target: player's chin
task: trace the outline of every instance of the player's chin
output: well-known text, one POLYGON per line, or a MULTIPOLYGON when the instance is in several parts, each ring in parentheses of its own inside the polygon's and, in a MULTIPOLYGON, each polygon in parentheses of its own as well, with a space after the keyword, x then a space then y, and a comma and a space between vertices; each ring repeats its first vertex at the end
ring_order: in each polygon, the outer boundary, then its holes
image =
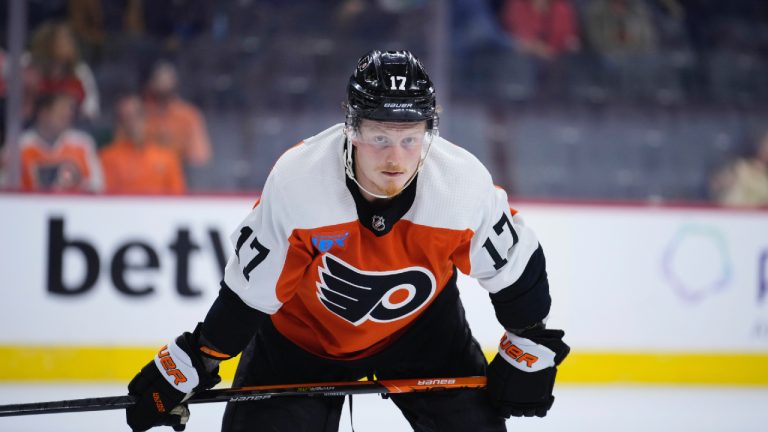
POLYGON ((384 195, 389 196, 393 196, 397 194, 403 190, 404 182, 399 181, 395 182, 390 181, 380 187, 380 189, 384 195))

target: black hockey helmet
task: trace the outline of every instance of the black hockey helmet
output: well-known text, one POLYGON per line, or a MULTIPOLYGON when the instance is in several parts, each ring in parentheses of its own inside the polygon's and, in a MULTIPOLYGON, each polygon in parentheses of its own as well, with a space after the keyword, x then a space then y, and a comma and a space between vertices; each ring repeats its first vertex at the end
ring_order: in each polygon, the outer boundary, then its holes
POLYGON ((427 120, 427 130, 437 130, 437 116, 435 92, 434 87, 422 64, 414 55, 407 51, 385 51, 373 50, 362 56, 349 80, 347 91, 347 127, 356 127, 360 119, 405 122, 427 120))

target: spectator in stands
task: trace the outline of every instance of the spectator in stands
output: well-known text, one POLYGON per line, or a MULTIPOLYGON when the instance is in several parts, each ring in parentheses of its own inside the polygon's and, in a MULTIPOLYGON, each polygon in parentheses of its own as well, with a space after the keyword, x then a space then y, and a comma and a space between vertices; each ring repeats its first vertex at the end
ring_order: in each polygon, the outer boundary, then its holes
POLYGON ((656 92, 671 86, 666 81, 661 83, 666 60, 657 54, 658 32, 650 10, 643 0, 590 0, 585 11, 585 31, 588 42, 599 58, 603 81, 624 97, 632 99, 643 99, 656 96, 656 92))
MULTIPOLYGON (((21 76, 22 84, 21 121, 24 127, 30 126, 34 115, 35 105, 40 83, 40 74, 29 67, 29 55, 23 55, 21 76)), ((0 114, 0 123, 4 125, 5 119, 5 110, 8 86, 7 81, 9 77, 10 69, 10 63, 8 55, 2 47, 0 47, 0 114)), ((4 139, 4 132, 0 137, 0 139, 4 139)))
POLYGON ((512 73, 517 76, 513 78, 543 94, 547 95, 559 90, 568 72, 570 55, 580 51, 581 46, 577 16, 570 0, 505 0, 499 10, 499 16, 503 29, 511 38, 518 54, 512 73))
POLYGON ((81 192, 97 192, 103 189, 102 171, 97 155, 93 139, 86 133, 72 128, 76 105, 75 99, 68 93, 49 93, 42 96, 36 105, 34 123, 32 128, 22 133, 19 143, 21 166, 21 186, 23 190, 39 190, 81 192))
POLYGON ((768 131, 765 131, 752 154, 746 157, 737 159, 729 164, 714 176, 710 185, 713 196, 718 203, 728 206, 741 207, 768 207, 768 131))
POLYGON ((62 92, 70 94, 78 104, 79 111, 87 120, 93 120, 99 115, 100 107, 98 88, 91 69, 81 58, 72 32, 68 24, 61 22, 47 22, 40 26, 32 38, 29 63, 28 67, 36 76, 34 88, 36 98, 48 94, 62 92))
POLYGON ((118 99, 116 106, 116 128, 114 141, 101 151, 101 159, 105 174, 106 192, 113 193, 137 193, 142 194, 183 193, 185 189, 185 180, 179 159, 170 149, 162 147, 147 139, 145 132, 145 120, 141 98, 136 95, 127 95, 118 99))
POLYGON ((653 52, 656 48, 657 32, 651 18, 651 14, 644 2, 637 0, 591 0, 588 4, 585 17, 586 33, 593 48, 602 55, 607 56, 653 52))
POLYGON ((174 151, 185 165, 197 167, 205 165, 211 160, 212 154, 204 118, 201 113, 196 107, 182 99, 177 93, 178 78, 175 66, 166 61, 159 61, 153 68, 146 86, 145 96, 146 132, 149 140, 158 144, 169 148, 174 151))
POLYGON ((551 61, 568 52, 575 52, 580 49, 579 32, 576 14, 569 0, 506 0, 500 9, 500 18, 503 27, 515 41, 519 51, 540 60, 551 61))
MULTIPOLYGON (((142 0, 103 1, 99 0, 69 0, 69 13, 68 18, 74 33, 86 58, 96 62, 103 60, 103 54, 112 49, 125 47, 110 45, 114 38, 130 38, 141 34, 144 30, 143 13, 144 6, 142 0)), ((123 51, 117 51, 123 56, 123 51)))

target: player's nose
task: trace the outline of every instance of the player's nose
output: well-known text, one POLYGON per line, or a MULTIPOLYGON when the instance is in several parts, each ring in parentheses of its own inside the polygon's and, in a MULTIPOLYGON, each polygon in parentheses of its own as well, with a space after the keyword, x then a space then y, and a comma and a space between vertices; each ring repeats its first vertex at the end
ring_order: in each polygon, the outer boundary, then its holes
POLYGON ((391 162, 397 164, 403 159, 405 152, 401 145, 397 144, 395 145, 389 146, 386 155, 386 162, 390 163, 391 162))

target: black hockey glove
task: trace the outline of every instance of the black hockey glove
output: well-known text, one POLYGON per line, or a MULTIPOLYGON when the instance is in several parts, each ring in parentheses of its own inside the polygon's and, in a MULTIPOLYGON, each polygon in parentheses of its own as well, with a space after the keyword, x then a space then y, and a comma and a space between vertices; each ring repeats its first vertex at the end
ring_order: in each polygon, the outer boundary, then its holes
POLYGON ((184 402, 196 392, 208 389, 218 384, 221 380, 218 374, 218 362, 214 360, 203 360, 205 355, 198 345, 200 325, 193 334, 186 332, 169 344, 161 348, 157 355, 135 376, 128 386, 129 395, 133 396, 136 404, 126 409, 127 422, 133 431, 144 431, 155 426, 172 426, 175 431, 183 431, 189 416, 189 410, 184 402))
POLYGON ((563 342, 564 331, 560 330, 536 328, 523 331, 518 335, 507 331, 502 338, 498 353, 489 366, 487 373, 489 395, 492 403, 503 417, 507 418, 511 416, 544 417, 554 402, 553 389, 557 372, 556 368, 568 354, 571 348, 563 342))

